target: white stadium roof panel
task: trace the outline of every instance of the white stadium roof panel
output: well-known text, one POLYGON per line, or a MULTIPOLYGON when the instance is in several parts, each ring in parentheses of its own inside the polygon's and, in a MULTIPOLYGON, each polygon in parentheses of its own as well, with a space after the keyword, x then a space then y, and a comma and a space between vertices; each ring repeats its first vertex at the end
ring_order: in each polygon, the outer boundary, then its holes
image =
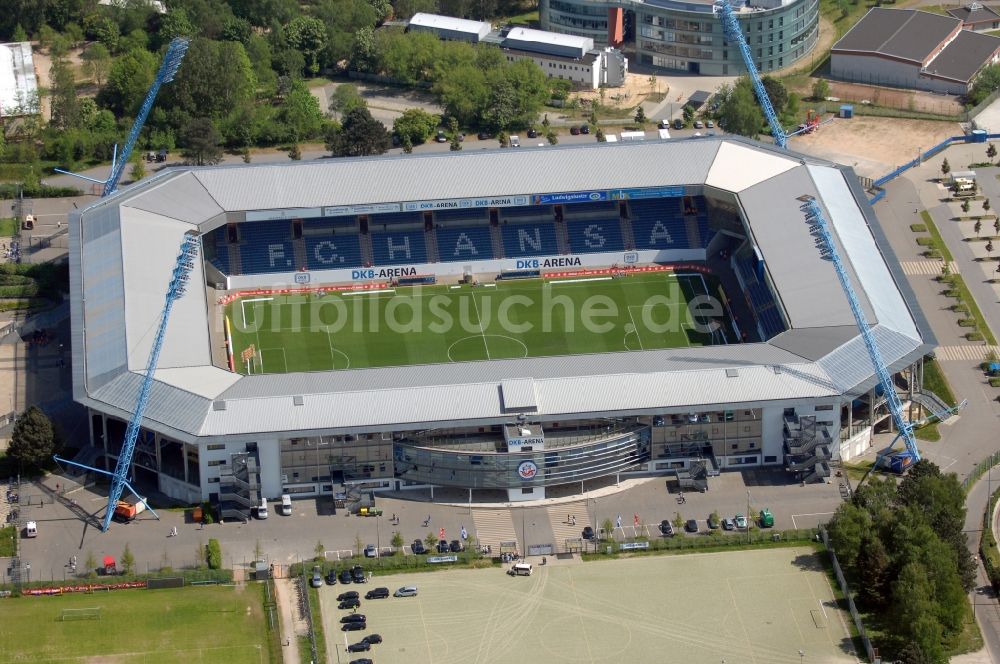
POLYGON ((239 380, 240 375, 215 366, 203 365, 199 366, 168 368, 161 368, 157 370, 155 376, 157 380, 169 385, 188 391, 205 398, 214 399, 239 380))
POLYGON ((158 185, 148 189, 141 198, 129 201, 128 206, 154 213, 161 216, 197 224, 203 222, 206 218, 220 214, 223 210, 208 193, 192 173, 166 171, 158 181, 158 185))
POLYGON ((415 13, 409 21, 409 25, 474 34, 488 33, 492 30, 492 26, 487 22, 483 22, 434 14, 422 13, 415 13))
POLYGON ((724 142, 720 148, 710 171, 704 183, 720 189, 738 192, 762 181, 795 168, 800 163, 791 158, 743 144, 724 142))

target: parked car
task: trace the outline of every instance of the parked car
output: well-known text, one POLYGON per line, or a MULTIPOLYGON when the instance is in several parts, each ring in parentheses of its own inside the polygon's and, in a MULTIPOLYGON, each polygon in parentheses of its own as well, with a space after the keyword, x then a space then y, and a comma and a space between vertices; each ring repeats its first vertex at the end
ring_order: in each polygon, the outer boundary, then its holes
POLYGON ((461 542, 457 539, 451 541, 450 546, 450 551, 454 553, 460 553, 464 548, 461 542))
POLYGON ((706 128, 714 128, 714 124, 713 120, 710 119, 705 121, 705 124, 706 128))
POLYGON ((435 141, 439 143, 447 143, 448 139, 444 131, 445 130, 438 130, 436 137, 435 136, 435 141))
POLYGON ((477 136, 479 140, 488 140, 494 138, 489 132, 482 131, 480 132, 479 132, 477 136))
POLYGON ((351 660, 348 664, 374 664, 373 660, 368 658, 358 658, 360 659, 351 660))
POLYGON ((367 627, 366 622, 349 622, 342 625, 342 631, 358 631, 365 630, 367 627))
POLYGON ((341 618, 340 622, 344 624, 351 623, 362 623, 366 622, 366 616, 363 614, 350 614, 341 618))
POLYGON ((580 133, 586 135, 590 134, 590 130, 589 125, 585 124, 580 126, 580 133))
POLYGON ((364 550, 364 556, 370 558, 374 558, 378 557, 378 551, 375 545, 369 543, 364 550))
POLYGON ((538 131, 534 128, 529 128, 527 132, 527 136, 530 138, 537 138, 538 136, 538 131))
POLYGON ((591 526, 587 526, 582 530, 582 535, 583 539, 587 540, 591 540, 595 539, 595 534, 594 530, 591 526))
POLYGON ((708 525, 710 529, 718 529, 720 526, 720 520, 718 515, 712 513, 707 520, 708 525))
POLYGON ((519 136, 511 135, 509 138, 509 144, 511 148, 519 148, 520 146, 519 136))
POLYGON ((345 569, 340 571, 338 575, 338 579, 341 584, 350 584, 353 579, 350 569, 345 569))
POLYGON ((670 537, 675 534, 674 529, 672 523, 668 520, 662 520, 659 526, 660 533, 664 536, 670 537))
POLYGON ((371 634, 363 638, 363 640, 371 644, 379 644, 383 642, 382 638, 379 634, 375 633, 376 634, 371 634))
POLYGON ((449 544, 446 540, 440 540, 437 544, 436 548, 438 553, 447 553, 450 551, 449 544))
POLYGON ((695 129, 700 129, 704 128, 704 123, 700 120, 695 120, 693 125, 695 129))
POLYGON ((736 527, 733 520, 727 517, 722 520, 722 528, 727 531, 732 530, 736 527))
POLYGON ((746 529, 748 524, 746 517, 742 514, 735 514, 735 525, 737 529, 746 529))
POLYGON ((323 581, 321 571, 319 567, 314 567, 312 573, 310 584, 313 588, 318 588, 323 585, 323 581))
POLYGON ((697 533, 699 530, 698 522, 694 519, 690 519, 686 521, 685 530, 691 533, 697 533))
POLYGON ((364 569, 360 566, 356 564, 351 570, 352 579, 354 583, 365 583, 367 579, 364 569))
POLYGON ((338 594, 337 601, 342 601, 354 599, 358 599, 360 594, 356 591, 349 591, 338 594))
POLYGON ((673 122, 673 128, 677 130, 684 129, 684 123, 683 119, 679 118, 675 118, 673 122))
POLYGON ((346 610, 355 609, 360 607, 360 600, 356 598, 342 600, 338 605, 338 609, 342 610, 346 610))
POLYGON ((581 131, 579 126, 574 125, 570 127, 570 131, 571 135, 580 135, 581 131))
POLYGON ((405 586, 398 589, 394 594, 395 597, 412 597, 417 595, 418 593, 417 587, 413 586, 405 586))
POLYGON ((377 599, 388 598, 390 593, 388 588, 384 587, 379 587, 371 590, 366 593, 365 598, 369 600, 373 599, 377 599))
POLYGON ((352 644, 347 647, 348 652, 366 652, 371 649, 371 645, 366 640, 362 639, 362 641, 352 644))
POLYGON ((337 582, 337 574, 336 570, 331 569, 326 575, 325 580, 327 585, 335 585, 337 582))
POLYGON ((427 552, 426 548, 421 540, 418 539, 413 542, 411 546, 411 550, 413 554, 418 555, 423 554, 427 552))

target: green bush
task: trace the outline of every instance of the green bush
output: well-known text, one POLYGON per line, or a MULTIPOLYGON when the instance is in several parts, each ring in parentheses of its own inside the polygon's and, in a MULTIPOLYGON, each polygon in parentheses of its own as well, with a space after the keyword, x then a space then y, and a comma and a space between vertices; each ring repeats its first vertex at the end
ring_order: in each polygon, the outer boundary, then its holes
POLYGON ((989 384, 993 387, 1000 387, 1000 377, 991 377, 989 380, 989 384))
POLYGON ((921 253, 925 258, 932 259, 941 259, 941 254, 938 249, 929 249, 921 253))
POLYGON ((951 306, 951 310, 957 313, 967 314, 969 311, 969 306, 963 303, 958 303, 951 306))
POLYGON ((973 318, 961 318, 958 322, 959 326, 972 328, 976 327, 976 320, 973 318))
POLYGON ((214 570, 218 570, 222 568, 222 562, 223 564, 221 547, 217 539, 211 538, 206 547, 206 559, 209 569, 214 570))
POLYGON ((961 292, 959 289, 951 288, 944 291, 943 294, 947 297, 957 299, 961 299, 961 292))
POLYGON ((977 331, 974 331, 966 333, 965 338, 969 341, 981 341, 984 339, 983 334, 977 331))
POLYGON ((916 241, 918 245, 926 247, 930 247, 934 245, 934 242, 932 238, 928 236, 921 236, 916 238, 916 241))
POLYGON ((911 231, 916 232, 926 232, 926 225, 922 224, 911 224, 910 227, 911 231))

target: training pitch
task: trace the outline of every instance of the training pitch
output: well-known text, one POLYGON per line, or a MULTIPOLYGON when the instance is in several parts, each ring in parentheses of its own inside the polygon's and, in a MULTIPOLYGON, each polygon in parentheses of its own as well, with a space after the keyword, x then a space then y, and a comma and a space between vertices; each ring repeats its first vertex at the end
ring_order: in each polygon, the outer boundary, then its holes
POLYGON ((856 663, 843 613, 837 609, 831 586, 812 549, 803 547, 734 552, 647 557, 584 563, 556 563, 541 567, 534 558, 535 572, 531 577, 509 577, 501 568, 377 576, 359 592, 379 586, 417 585, 418 597, 363 601, 357 612, 367 616, 367 631, 342 632, 335 597, 346 588, 339 585, 321 590, 324 628, 331 654, 338 647, 344 662, 345 634, 351 644, 374 632, 385 639, 366 655, 380 664, 411 664, 417 660, 444 664, 567 663, 667 662, 681 664, 802 664, 856 663))
POLYGON ((267 626, 262 606, 261 588, 255 585, 238 588, 215 586, 157 590, 134 589, 3 600, 3 618, 0 622, 0 662, 14 662, 92 664, 96 662, 112 662, 116 664, 230 664, 265 664, 271 662, 267 642, 267 626), (63 609, 100 608, 100 619, 61 620, 63 609))
POLYGON ((678 348, 725 343, 735 337, 719 299, 719 286, 699 274, 679 274, 660 272, 614 278, 607 276, 545 280, 501 281, 478 286, 462 285, 399 287, 370 291, 346 291, 237 299, 226 309, 231 325, 236 368, 243 373, 275 373, 332 370, 678 348))

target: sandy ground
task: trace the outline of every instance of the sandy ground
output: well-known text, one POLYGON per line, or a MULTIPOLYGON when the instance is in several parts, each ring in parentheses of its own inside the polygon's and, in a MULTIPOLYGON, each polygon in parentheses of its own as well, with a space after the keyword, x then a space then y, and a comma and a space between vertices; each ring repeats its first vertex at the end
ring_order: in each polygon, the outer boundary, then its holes
POLYGON ((956 96, 935 94, 928 92, 905 90, 854 83, 848 83, 828 80, 830 87, 830 96, 839 98, 844 102, 859 102, 867 100, 878 106, 946 115, 957 115, 963 110, 963 106, 956 96))
MULTIPOLYGON (((42 115, 46 120, 50 119, 50 99, 47 92, 51 86, 50 71, 52 61, 50 55, 42 52, 37 42, 32 42, 32 58, 36 74, 40 95, 40 100, 42 115)), ((89 80, 82 74, 82 61, 81 57, 82 49, 73 49, 66 56, 75 70, 77 83, 89 80)))
POLYGON ((896 167, 916 157, 919 151, 930 148, 949 136, 962 135, 962 130, 958 123, 861 116, 848 120, 838 119, 823 125, 814 134, 794 136, 788 144, 791 149, 825 158, 847 165, 853 166, 859 175, 867 177, 880 177, 896 167))

